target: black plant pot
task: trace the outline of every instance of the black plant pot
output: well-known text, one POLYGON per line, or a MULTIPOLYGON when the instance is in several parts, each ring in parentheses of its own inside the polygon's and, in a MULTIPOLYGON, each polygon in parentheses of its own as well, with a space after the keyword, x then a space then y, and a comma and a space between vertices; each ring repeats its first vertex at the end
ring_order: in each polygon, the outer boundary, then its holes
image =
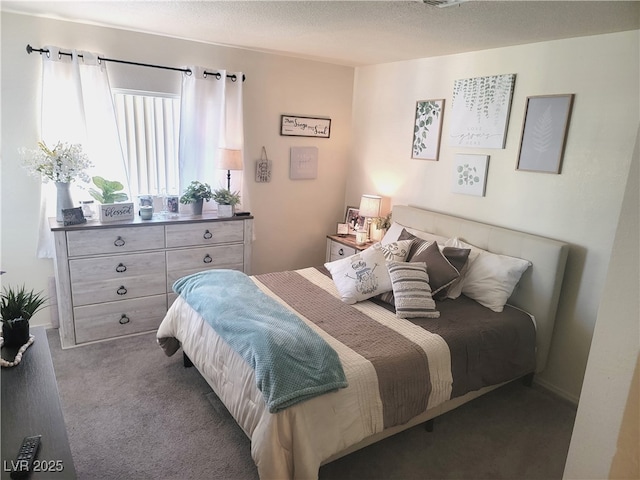
POLYGON ((29 322, 21 318, 3 323, 2 327, 2 331, 5 347, 20 347, 29 341, 29 322))

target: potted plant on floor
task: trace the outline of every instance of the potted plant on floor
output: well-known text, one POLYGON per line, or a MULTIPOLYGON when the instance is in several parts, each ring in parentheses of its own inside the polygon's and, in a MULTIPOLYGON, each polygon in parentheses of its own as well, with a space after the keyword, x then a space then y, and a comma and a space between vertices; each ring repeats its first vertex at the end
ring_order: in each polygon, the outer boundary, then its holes
POLYGON ((240 196, 239 192, 232 192, 228 189, 224 188, 220 188, 213 192, 213 199, 218 205, 218 217, 226 218, 229 217, 233 217, 235 211, 235 207, 240 201, 240 196))
POLYGON ((192 204, 192 211, 194 215, 201 215, 204 201, 208 201, 214 196, 208 183, 202 183, 198 181, 192 181, 185 190, 180 198, 180 203, 188 205, 188 204, 192 204))
POLYGON ((16 289, 9 287, 4 288, 0 296, 0 319, 2 323, 2 333, 5 345, 9 347, 19 347, 27 343, 29 339, 29 322, 32 316, 38 311, 46 305, 47 298, 42 295, 42 292, 36 293, 32 290, 28 291, 25 286, 16 289))
POLYGON ((92 188, 89 189, 89 194, 100 203, 100 222, 106 222, 124 220, 130 220, 134 218, 134 206, 132 202, 123 203, 128 200, 128 196, 124 191, 124 186, 121 182, 107 180, 100 176, 93 176, 92 180, 94 184, 99 190, 92 188))

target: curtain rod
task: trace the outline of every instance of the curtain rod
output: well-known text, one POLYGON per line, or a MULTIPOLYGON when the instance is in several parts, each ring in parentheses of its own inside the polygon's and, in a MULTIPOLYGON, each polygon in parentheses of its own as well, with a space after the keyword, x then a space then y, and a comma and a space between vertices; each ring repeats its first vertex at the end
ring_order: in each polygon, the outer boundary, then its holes
MULTIPOLYGON (((98 61, 104 61, 132 65, 155 68, 168 70, 179 71, 191 75, 192 71, 189 69, 174 67, 151 64, 122 60, 107 58, 98 56, 98 61)), ((30 54, 36 52, 49 54, 49 49, 37 49, 28 44, 26 48, 27 53, 30 54)), ((210 75, 215 76, 219 81, 221 74, 217 72, 210 72, 204 71, 204 76, 210 75)), ((237 77, 234 73, 233 75, 225 75, 233 81, 237 81, 237 77)), ((72 53, 68 52, 59 52, 60 55, 72 56, 72 53)), ((245 82, 246 77, 243 73, 242 81, 245 82)), ((78 57, 83 58, 83 54, 78 54, 78 57)))

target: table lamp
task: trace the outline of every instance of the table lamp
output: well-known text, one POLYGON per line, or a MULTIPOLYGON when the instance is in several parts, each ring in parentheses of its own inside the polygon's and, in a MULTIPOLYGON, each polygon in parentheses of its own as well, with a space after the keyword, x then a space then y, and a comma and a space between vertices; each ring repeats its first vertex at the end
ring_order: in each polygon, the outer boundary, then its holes
POLYGON ((359 208, 359 216, 365 217, 366 229, 366 242, 370 242, 370 229, 371 219, 379 216, 380 209, 382 197, 375 195, 368 195, 364 194, 366 195, 362 195, 359 208))
POLYGON ((220 155, 219 165, 218 166, 220 169, 227 170, 227 189, 230 191, 231 170, 242 170, 243 166, 242 151, 234 149, 221 148, 220 155))

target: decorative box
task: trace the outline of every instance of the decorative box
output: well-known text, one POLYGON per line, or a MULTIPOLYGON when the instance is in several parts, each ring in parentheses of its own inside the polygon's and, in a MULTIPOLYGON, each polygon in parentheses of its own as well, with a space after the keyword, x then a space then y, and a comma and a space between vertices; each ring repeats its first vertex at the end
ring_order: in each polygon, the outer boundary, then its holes
POLYGON ((134 204, 131 202, 121 202, 123 203, 103 204, 100 205, 99 214, 99 218, 102 223, 117 221, 130 220, 134 220, 134 204))

